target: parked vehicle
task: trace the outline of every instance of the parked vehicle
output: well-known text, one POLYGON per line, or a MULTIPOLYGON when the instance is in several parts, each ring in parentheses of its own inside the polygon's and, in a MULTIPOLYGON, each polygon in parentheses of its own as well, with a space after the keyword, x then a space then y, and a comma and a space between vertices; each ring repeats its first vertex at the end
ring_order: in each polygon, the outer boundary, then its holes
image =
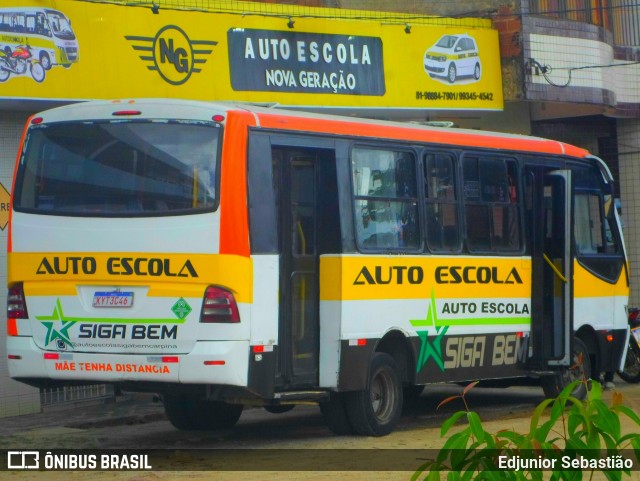
MULTIPOLYGON (((540 138, 337 117, 255 106, 167 99, 126 99, 77 103, 40 112, 29 119, 17 160, 9 222, 6 360, 10 377, 37 387, 108 382, 125 391, 156 392, 162 400, 168 420, 179 430, 208 430, 233 427, 246 405, 282 413, 295 404, 317 403, 330 429, 339 434, 382 436, 395 430, 405 398, 430 383, 482 381, 539 384, 547 397, 556 397, 571 380, 592 378, 592 363, 604 372, 620 368, 628 336, 628 265, 613 195, 613 177, 604 162, 581 148, 540 138)), ((574 397, 587 396, 585 383, 574 387, 574 397)))
POLYGON ((630 308, 628 318, 631 331, 631 334, 629 338, 629 345, 623 370, 619 371, 618 374, 622 379, 630 383, 636 383, 640 382, 640 308, 630 308))

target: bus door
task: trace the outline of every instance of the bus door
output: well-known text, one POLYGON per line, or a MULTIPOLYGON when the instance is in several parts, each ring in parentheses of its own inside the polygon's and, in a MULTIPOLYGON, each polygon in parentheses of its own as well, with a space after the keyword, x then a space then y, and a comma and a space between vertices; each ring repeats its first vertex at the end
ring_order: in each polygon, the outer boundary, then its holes
POLYGON ((529 168, 527 180, 531 185, 532 196, 530 206, 527 210, 533 235, 532 240, 532 349, 531 368, 536 369, 544 369, 548 366, 568 366, 571 358, 570 353, 571 334, 573 326, 572 297, 573 264, 572 259, 572 191, 571 172, 567 170, 551 170, 540 168, 529 168))
POLYGON ((319 254, 339 250, 340 234, 334 155, 332 151, 291 147, 273 147, 272 154, 276 184, 276 195, 278 207, 278 228, 280 263, 280 287, 279 352, 276 384, 291 388, 317 387, 319 371, 319 254))

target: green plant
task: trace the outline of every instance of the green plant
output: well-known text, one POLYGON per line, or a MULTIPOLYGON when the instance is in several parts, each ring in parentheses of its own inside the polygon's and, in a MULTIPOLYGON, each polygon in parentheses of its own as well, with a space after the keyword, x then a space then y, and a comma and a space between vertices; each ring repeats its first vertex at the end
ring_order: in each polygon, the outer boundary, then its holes
POLYGON ((462 399, 466 409, 456 412, 444 422, 441 428, 441 436, 449 436, 435 458, 421 465, 413 475, 412 480, 425 479, 429 481, 439 480, 444 473, 448 481, 489 480, 538 480, 542 479, 576 481, 582 480, 585 473, 590 480, 598 470, 610 481, 620 481, 624 473, 629 476, 634 456, 636 464, 640 459, 640 436, 637 429, 627 429, 631 434, 622 434, 621 421, 631 422, 640 428, 640 417, 631 409, 623 404, 622 394, 614 391, 611 406, 602 400, 602 386, 594 381, 578 380, 567 385, 557 397, 544 400, 533 410, 528 434, 509 430, 501 430, 494 434, 485 430, 477 413, 469 409, 465 396, 478 382, 471 383, 457 396, 452 396, 442 401, 438 408, 456 399, 462 399), (580 383, 591 387, 585 400, 581 401, 570 395, 580 383), (456 423, 464 417, 468 423, 455 433, 449 434, 456 423), (548 410, 548 419, 544 414, 548 410))

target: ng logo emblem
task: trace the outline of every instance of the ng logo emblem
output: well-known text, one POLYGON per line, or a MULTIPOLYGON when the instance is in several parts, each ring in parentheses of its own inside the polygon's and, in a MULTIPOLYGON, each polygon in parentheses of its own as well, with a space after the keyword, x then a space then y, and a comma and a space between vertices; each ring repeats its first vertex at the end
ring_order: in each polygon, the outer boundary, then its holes
POLYGON ((173 85, 180 85, 185 83, 190 77, 192 73, 198 73, 202 70, 197 66, 206 63, 206 57, 212 53, 212 47, 217 45, 218 41, 198 40, 191 40, 182 29, 174 25, 167 25, 158 31, 155 37, 125 36, 127 40, 131 42, 134 50, 141 52, 140 59, 147 63, 147 68, 152 71, 157 71, 164 81, 173 85))

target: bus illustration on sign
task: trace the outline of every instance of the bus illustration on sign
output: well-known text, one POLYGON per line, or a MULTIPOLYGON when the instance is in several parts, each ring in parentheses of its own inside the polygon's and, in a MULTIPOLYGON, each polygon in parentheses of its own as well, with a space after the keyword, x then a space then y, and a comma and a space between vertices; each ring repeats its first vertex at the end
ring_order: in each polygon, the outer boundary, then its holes
POLYGON ((481 63, 477 44, 474 38, 466 34, 460 34, 458 35, 444 35, 431 47, 427 50, 424 56, 424 67, 425 71, 431 78, 438 77, 445 79, 452 84, 464 77, 471 78, 475 82, 481 78, 481 63))
POLYGON ((10 7, 0 9, 0 81, 5 81, 12 75, 30 75, 38 82, 43 82, 46 71, 56 64, 68 67, 79 61, 79 49, 77 39, 72 29, 70 19, 63 13, 54 9, 34 7, 10 7))

